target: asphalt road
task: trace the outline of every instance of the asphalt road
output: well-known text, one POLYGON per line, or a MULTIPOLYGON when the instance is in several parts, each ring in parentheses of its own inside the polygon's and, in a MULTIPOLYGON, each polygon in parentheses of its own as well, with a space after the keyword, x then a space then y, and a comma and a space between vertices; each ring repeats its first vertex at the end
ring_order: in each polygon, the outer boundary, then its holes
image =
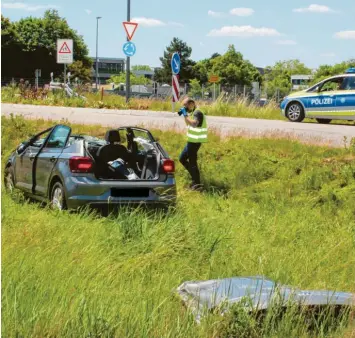
MULTIPOLYGON (((169 112, 158 112, 135 110, 122 110, 81 108, 59 107, 9 104, 1 103, 2 115, 7 116, 11 114, 18 115, 22 115, 26 118, 31 119, 36 119, 40 118, 58 121, 64 119, 73 123, 90 124, 98 124, 109 127, 128 126, 143 126, 147 128, 157 128, 165 130, 169 130, 184 131, 186 127, 183 118, 169 112)), ((223 137, 229 136, 260 137, 279 137, 293 139, 297 139, 305 143, 312 144, 323 144, 336 147, 343 146, 346 138, 348 143, 352 137, 355 137, 355 125, 323 125, 315 123, 293 123, 286 121, 222 117, 208 116, 207 121, 210 129, 213 129, 223 137)))

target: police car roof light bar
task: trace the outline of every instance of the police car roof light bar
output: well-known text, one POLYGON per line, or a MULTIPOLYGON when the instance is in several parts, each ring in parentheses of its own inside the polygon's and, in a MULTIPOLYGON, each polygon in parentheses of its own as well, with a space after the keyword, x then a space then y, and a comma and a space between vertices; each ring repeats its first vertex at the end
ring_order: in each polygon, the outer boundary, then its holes
POLYGON ((348 69, 347 69, 345 73, 350 74, 351 73, 355 73, 355 68, 350 68, 348 69))

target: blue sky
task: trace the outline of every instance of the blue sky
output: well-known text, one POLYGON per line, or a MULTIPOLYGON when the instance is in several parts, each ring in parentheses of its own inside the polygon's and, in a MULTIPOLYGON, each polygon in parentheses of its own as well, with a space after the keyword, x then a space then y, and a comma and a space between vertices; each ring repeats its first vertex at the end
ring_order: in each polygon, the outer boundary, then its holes
MULTIPOLYGON (((225 52, 229 44, 234 44, 237 50, 256 66, 263 67, 285 59, 298 58, 312 68, 320 64, 340 62, 355 57, 355 0, 295 0, 291 1, 279 0, 225 0, 221 1, 201 0, 180 0, 176 1, 162 0, 131 0, 131 16, 139 25, 133 40, 137 48, 136 55, 131 58, 131 64, 147 64, 154 67, 160 66, 159 58, 173 37, 178 37, 187 42, 193 49, 192 57, 195 61, 208 57, 215 52, 221 53, 225 52)), ((13 20, 28 16, 41 16, 46 8, 57 8, 61 16, 65 17, 70 25, 82 35, 90 50, 90 55, 95 56, 96 30, 96 16, 102 16, 99 25, 99 55, 107 57, 124 57, 122 46, 125 41, 125 34, 122 23, 126 18, 126 0, 85 1, 81 0, 37 0, 20 2, 5 0, 2 3, 2 14, 13 20)))

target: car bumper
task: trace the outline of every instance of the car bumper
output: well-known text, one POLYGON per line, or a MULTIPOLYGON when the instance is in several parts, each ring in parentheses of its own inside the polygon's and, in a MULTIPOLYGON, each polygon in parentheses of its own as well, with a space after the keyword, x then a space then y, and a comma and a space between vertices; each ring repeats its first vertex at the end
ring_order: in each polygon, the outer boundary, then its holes
POLYGON ((176 201, 176 185, 174 177, 168 177, 166 181, 162 182, 154 181, 106 181, 100 181, 93 177, 87 177, 73 176, 65 179, 66 195, 67 205, 69 209, 76 209, 88 205, 94 206, 117 205, 156 204, 174 204, 176 201))

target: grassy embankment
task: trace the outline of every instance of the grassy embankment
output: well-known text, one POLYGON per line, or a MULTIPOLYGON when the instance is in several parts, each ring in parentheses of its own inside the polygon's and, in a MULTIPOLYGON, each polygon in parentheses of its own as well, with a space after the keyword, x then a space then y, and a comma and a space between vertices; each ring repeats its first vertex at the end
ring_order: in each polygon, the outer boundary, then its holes
MULTIPOLYGON (((209 147, 203 146, 200 157, 203 179, 208 191, 203 194, 185 191, 184 186, 188 181, 185 172, 177 164, 177 180, 179 188, 179 200, 176 212, 148 214, 142 211, 123 211, 117 215, 106 218, 88 214, 58 213, 42 207, 35 203, 25 203, 20 195, 10 196, 2 191, 2 336, 7 337, 194 337, 226 337, 230 332, 240 337, 321 337, 327 335, 323 324, 308 332, 303 315, 290 313, 278 321, 276 315, 258 325, 253 316, 220 317, 211 315, 198 326, 171 292, 184 281, 237 276, 264 275, 279 282, 307 289, 330 289, 354 292, 355 260, 354 236, 355 226, 355 149, 330 149, 323 147, 312 147, 285 140, 253 140, 241 139, 221 140, 212 135, 209 147)), ((3 160, 17 144, 29 135, 50 125, 48 121, 26 121, 21 118, 8 119, 2 118, 2 154, 3 160)), ((183 136, 156 130, 155 134, 175 160, 183 144, 183 136)), ((337 331, 328 333, 330 337, 349 337, 355 330, 354 324, 336 323, 337 331)), ((104 134, 105 129, 98 126, 73 126, 74 130, 100 136, 104 134)))

